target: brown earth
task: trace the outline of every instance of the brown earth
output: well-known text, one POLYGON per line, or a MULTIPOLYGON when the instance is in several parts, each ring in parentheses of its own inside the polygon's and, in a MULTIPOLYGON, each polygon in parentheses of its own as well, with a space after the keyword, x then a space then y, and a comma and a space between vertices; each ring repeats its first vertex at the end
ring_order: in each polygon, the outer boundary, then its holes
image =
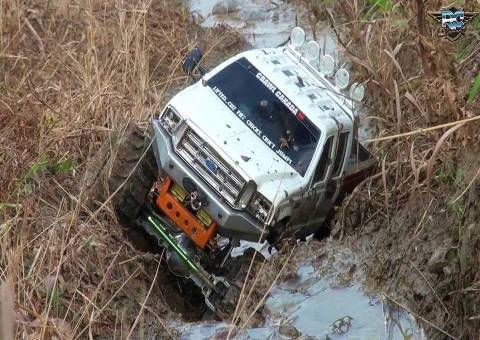
MULTIPOLYGON (((346 199, 338 210, 332 228, 333 241, 348 246, 360 256, 365 266, 369 288, 379 291, 414 314, 431 339, 477 339, 480 334, 480 296, 478 292, 480 281, 479 225, 480 177, 478 122, 460 126, 440 128, 427 133, 418 133, 408 136, 367 143, 379 161, 377 173, 363 183, 346 199)), ((474 21, 463 38, 454 43, 438 37, 436 23, 427 19, 426 11, 441 7, 442 2, 386 2, 387 7, 374 10, 368 3, 345 1, 330 8, 337 26, 339 39, 359 76, 366 81, 368 88, 368 109, 379 136, 390 136, 476 116, 480 113, 480 97, 471 97, 473 79, 479 75, 480 45, 475 30, 479 28, 480 21, 474 21)), ((466 2, 466 10, 479 10, 479 3, 466 2)))
POLYGON ((456 338, 475 339, 480 328, 478 318, 479 312, 478 287, 480 276, 479 266, 480 254, 478 250, 480 244, 479 211, 480 180, 473 181, 464 194, 463 192, 480 168, 480 162, 476 159, 470 163, 459 162, 458 169, 465 169, 465 177, 457 183, 440 183, 433 194, 417 195, 395 206, 386 208, 373 200, 363 200, 353 196, 350 206, 342 213, 348 216, 343 221, 340 217, 334 228, 334 237, 338 237, 339 244, 349 246, 360 258, 366 269, 367 288, 385 294, 388 300, 400 302, 414 314, 432 339, 442 339, 449 338, 445 332, 456 338))

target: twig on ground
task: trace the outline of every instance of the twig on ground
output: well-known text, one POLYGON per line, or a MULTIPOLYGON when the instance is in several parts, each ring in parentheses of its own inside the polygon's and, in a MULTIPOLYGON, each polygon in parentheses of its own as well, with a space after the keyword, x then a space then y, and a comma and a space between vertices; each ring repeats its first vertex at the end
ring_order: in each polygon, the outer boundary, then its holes
POLYGON ((5 282, 1 283, 0 290, 0 338, 5 339, 14 339, 14 330, 15 322, 14 317, 15 313, 14 308, 14 301, 15 293, 13 289, 13 283, 8 280, 5 282))
MULTIPOLYGON (((163 319, 150 307, 148 305, 144 305, 145 310, 146 310, 155 316, 155 317, 162 327, 167 333, 171 339, 175 339, 175 338, 170 329, 165 323, 163 319)), ((138 303, 139 305, 141 304, 139 303, 138 303)))
POLYGON ((39 35, 33 27, 27 17, 26 18, 25 16, 24 21, 26 25, 29 29, 33 35, 36 41, 37 41, 38 47, 40 51, 42 57, 46 56, 45 55, 45 50, 43 42, 39 35))
POLYGON ((477 172, 467 186, 457 198, 452 201, 452 204, 455 204, 459 199, 465 195, 465 194, 480 175, 480 167, 477 171, 477 172))
POLYGON ((457 340, 459 339, 436 325, 430 321, 426 319, 420 315, 414 312, 410 309, 404 305, 395 300, 394 298, 390 296, 385 294, 385 296, 387 300, 392 302, 399 307, 403 309, 416 318, 419 319, 435 329, 445 335, 452 339, 457 340))
POLYGON ((135 320, 127 336, 128 340, 131 336, 137 325, 143 311, 150 295, 154 286, 155 285, 159 270, 161 263, 161 258, 158 262, 157 268, 153 279, 148 292, 143 302, 135 320))
POLYGON ((394 135, 369 139, 365 140, 363 143, 367 144, 382 141, 386 141, 406 137, 421 134, 432 131, 445 128, 454 126, 463 125, 463 124, 480 120, 480 116, 471 117, 453 122, 442 124, 427 128, 423 128, 408 132, 394 135))
POLYGON ((410 249, 413 243, 416 239, 417 237, 423 229, 425 219, 432 203, 434 199, 431 199, 429 204, 425 210, 420 221, 415 229, 411 238, 401 257, 401 258, 400 262, 395 271, 388 287, 389 292, 392 287, 393 283, 396 282, 395 280, 400 270, 405 262, 407 253, 410 249))
POLYGON ((263 304, 268 295, 271 291, 281 275, 282 275, 294 252, 298 244, 295 244, 292 249, 289 255, 282 266, 282 267, 269 287, 250 315, 241 327, 240 331, 242 331, 247 326, 249 322, 258 310, 263 304))
POLYGON ((436 291, 433 287, 430 282, 420 270, 413 262, 409 260, 409 262, 412 266, 419 274, 424 280, 432 291, 434 295, 437 299, 441 305, 444 309, 448 316, 450 316, 450 314, 448 310, 442 300, 439 296, 436 291))
MULTIPOLYGON (((116 291, 100 310, 95 316, 95 318, 98 318, 115 298, 131 279, 136 275, 137 275, 140 270, 137 268, 123 283, 116 291)), ((75 337, 75 339, 79 339, 86 330, 88 329, 89 325, 87 324, 75 337)), ((77 329, 80 324, 79 322, 76 328, 77 329)))

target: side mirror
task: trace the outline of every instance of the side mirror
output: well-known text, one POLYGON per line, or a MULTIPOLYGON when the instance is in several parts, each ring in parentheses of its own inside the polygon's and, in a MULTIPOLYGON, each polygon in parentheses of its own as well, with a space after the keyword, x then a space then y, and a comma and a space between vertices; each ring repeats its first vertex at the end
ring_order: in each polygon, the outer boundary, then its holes
POLYGON ((182 67, 184 71, 187 75, 192 76, 196 68, 198 67, 199 72, 203 75, 204 71, 203 70, 199 65, 200 62, 203 56, 202 51, 198 48, 193 48, 195 49, 191 50, 185 59, 182 65, 182 67))

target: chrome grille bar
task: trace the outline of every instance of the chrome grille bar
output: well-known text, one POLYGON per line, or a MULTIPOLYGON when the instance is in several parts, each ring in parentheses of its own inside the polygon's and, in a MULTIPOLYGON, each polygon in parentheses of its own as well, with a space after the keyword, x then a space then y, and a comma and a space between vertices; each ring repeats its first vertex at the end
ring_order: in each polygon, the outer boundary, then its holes
POLYGON ((237 198, 246 182, 233 168, 218 155, 213 148, 195 133, 191 128, 187 128, 176 147, 176 152, 196 171, 206 180, 209 185, 213 188, 233 206, 237 198), (216 168, 214 171, 206 164, 212 161, 216 168))

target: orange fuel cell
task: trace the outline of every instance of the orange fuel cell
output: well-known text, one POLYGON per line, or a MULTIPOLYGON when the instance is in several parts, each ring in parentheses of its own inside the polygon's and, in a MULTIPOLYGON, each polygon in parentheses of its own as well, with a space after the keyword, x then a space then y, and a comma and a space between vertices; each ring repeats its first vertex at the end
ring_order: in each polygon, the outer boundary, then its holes
POLYGON ((183 231, 199 248, 204 248, 207 243, 214 235, 217 227, 216 223, 212 221, 209 225, 205 225, 202 221, 190 212, 177 198, 170 190, 172 186, 173 182, 170 178, 167 178, 161 186, 158 197, 156 201, 157 206, 175 223, 177 227, 183 231))

